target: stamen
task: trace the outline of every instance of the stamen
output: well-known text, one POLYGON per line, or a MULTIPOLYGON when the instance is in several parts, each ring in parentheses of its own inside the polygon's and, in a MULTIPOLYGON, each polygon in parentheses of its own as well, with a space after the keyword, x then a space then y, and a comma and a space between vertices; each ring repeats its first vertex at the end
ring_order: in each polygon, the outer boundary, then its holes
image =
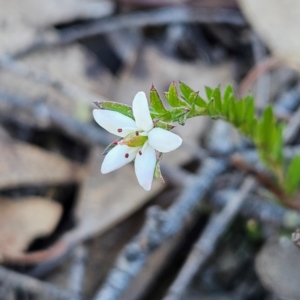
POLYGON ((136 136, 139 136, 139 132, 137 131, 135 132, 136 136))
POLYGON ((125 158, 128 158, 129 156, 129 154, 127 152, 125 155, 125 158))
POLYGON ((140 149, 139 154, 140 155, 142 155, 142 151, 140 149))
POLYGON ((116 130, 120 133, 122 132, 122 129, 120 128, 116 130))

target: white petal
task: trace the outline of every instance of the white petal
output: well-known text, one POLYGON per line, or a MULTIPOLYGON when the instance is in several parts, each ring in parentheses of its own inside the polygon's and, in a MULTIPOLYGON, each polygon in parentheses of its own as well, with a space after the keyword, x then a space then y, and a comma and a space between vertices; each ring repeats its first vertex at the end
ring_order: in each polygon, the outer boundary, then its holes
POLYGON ((109 151, 104 160, 102 164, 101 171, 102 174, 106 174, 119 168, 120 168, 133 160, 135 157, 139 148, 140 147, 129 147, 125 145, 118 145, 113 148, 113 149, 109 151), (126 154, 128 154, 128 156, 126 159, 126 154))
POLYGON ((163 153, 172 151, 178 148, 182 143, 182 139, 177 135, 169 131, 165 130, 161 128, 154 128, 149 132, 148 137, 149 144, 155 149, 163 153))
POLYGON ((121 129, 125 127, 128 128, 132 128, 136 131, 136 126, 135 121, 128 117, 118 112, 106 110, 99 109, 95 109, 94 111, 93 109, 93 115, 96 122, 102 127, 109 132, 118 136, 124 137, 129 133, 125 132, 118 132, 118 129, 121 129))
POLYGON ((153 122, 150 113, 147 98, 144 92, 138 92, 134 98, 132 106, 133 113, 135 118, 136 124, 137 127, 142 130, 147 131, 151 130, 153 127, 153 122))
POLYGON ((153 179, 156 162, 156 156, 155 151, 149 144, 142 152, 142 156, 138 153, 135 160, 135 172, 139 183, 145 190, 149 191, 151 188, 152 183, 153 179))

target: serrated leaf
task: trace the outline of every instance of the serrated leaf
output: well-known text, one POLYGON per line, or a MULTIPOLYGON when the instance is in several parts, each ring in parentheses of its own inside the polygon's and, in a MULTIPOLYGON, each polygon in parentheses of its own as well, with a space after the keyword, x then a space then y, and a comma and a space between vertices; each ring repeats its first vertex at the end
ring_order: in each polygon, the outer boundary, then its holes
POLYGON ((189 86, 182 82, 179 82, 179 87, 182 94, 185 100, 188 101, 188 98, 189 100, 191 94, 194 93, 193 88, 192 90, 189 86))
POLYGON ((225 88, 224 93, 224 100, 228 100, 231 97, 235 98, 234 94, 235 95, 232 85, 231 87, 231 85, 227 85, 225 88))
POLYGON ((240 126, 245 120, 245 102, 244 100, 240 100, 235 102, 235 122, 236 126, 240 126))
POLYGON ((214 98, 215 103, 214 108, 215 106, 215 112, 218 114, 222 112, 222 109, 221 94, 219 86, 218 88, 214 89, 212 95, 213 100, 214 98))
POLYGON ((212 99, 213 95, 213 89, 212 89, 209 87, 205 86, 205 90, 208 101, 210 101, 212 99))
POLYGON ((245 104, 245 118, 246 122, 250 122, 254 119, 255 113, 254 99, 252 95, 248 95, 244 98, 245 104))
POLYGON ((168 93, 165 94, 167 100, 169 104, 173 107, 189 107, 188 103, 185 101, 179 98, 176 87, 174 82, 170 85, 168 93))
POLYGON ((183 82, 179 82, 179 84, 180 90, 184 98, 192 107, 195 105, 206 108, 207 106, 207 104, 205 100, 200 97, 198 92, 196 92, 183 82))
POLYGON ((273 114, 273 111, 271 105, 264 110, 261 120, 259 128, 259 139, 260 143, 262 143, 266 149, 271 149, 272 145, 272 139, 275 133, 274 130, 276 130, 275 125, 273 114))
POLYGON ((171 122, 173 121, 171 111, 168 111, 168 109, 165 113, 161 114, 156 112, 151 109, 153 108, 150 108, 151 119, 152 118, 154 120, 159 120, 165 122, 171 122))
MULTIPOLYGON (((206 108, 207 107, 207 103, 204 99, 199 96, 198 92, 196 93, 197 95, 195 102, 195 106, 196 105, 202 108, 206 108)), ((192 97, 192 96, 193 95, 189 96, 192 97)))
POLYGON ((279 124, 277 127, 276 134, 273 138, 272 146, 272 150, 271 155, 278 163, 282 165, 283 163, 283 134, 284 124, 279 124))
POLYGON ((167 111, 163 104, 161 99, 156 89, 152 85, 150 92, 150 103, 153 110, 159 114, 165 114, 167 111))
POLYGON ((134 119, 133 113, 131 107, 125 104, 118 103, 109 101, 101 101, 96 104, 102 109, 104 109, 118 112, 133 119, 134 119))
POLYGON ((171 124, 161 121, 159 121, 155 123, 155 127, 161 128, 167 130, 172 130, 175 126, 171 124))
POLYGON ((175 108, 170 111, 172 116, 172 120, 177 120, 177 121, 180 125, 184 125, 184 124, 189 112, 190 112, 190 109, 184 108, 175 108))
POLYGON ((214 117, 216 115, 215 106, 215 100, 213 99, 211 99, 208 104, 207 107, 207 109, 209 116, 214 117))
POLYGON ((236 110, 235 112, 235 100, 232 96, 232 94, 228 99, 228 118, 234 125, 235 123, 236 118, 235 114, 236 110))
POLYGON ((224 92, 222 108, 222 114, 229 120, 231 119, 229 118, 234 118, 234 113, 232 110, 232 103, 235 102, 234 90, 233 89, 231 85, 227 85, 224 92), (231 110, 231 112, 229 111, 231 110), (231 109, 230 108, 231 106, 231 109))
POLYGON ((287 193, 291 195, 292 194, 298 189, 300 182, 300 171, 299 173, 300 167, 300 155, 295 155, 291 161, 287 171, 285 183, 285 189, 287 192, 287 193))

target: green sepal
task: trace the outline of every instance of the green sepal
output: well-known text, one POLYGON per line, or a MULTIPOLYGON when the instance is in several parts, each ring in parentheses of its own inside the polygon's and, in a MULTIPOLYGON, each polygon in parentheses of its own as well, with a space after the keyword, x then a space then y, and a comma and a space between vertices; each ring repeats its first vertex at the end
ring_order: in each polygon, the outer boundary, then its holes
POLYGON ((95 103, 100 109, 104 109, 118 112, 133 119, 134 119, 134 116, 131 107, 125 104, 118 103, 109 101, 100 101, 95 103))
POLYGON ((122 140, 122 138, 119 139, 114 141, 107 146, 104 150, 102 154, 105 155, 111 150, 118 144, 118 142, 122 140))
POLYGON ((154 178, 159 179, 162 183, 166 183, 165 182, 161 173, 160 165, 160 161, 159 159, 156 163, 156 164, 154 172, 154 178))
POLYGON ((175 127, 174 125, 158 120, 160 121, 155 121, 154 119, 155 128, 161 128, 169 131, 171 130, 175 127))
POLYGON ((153 84, 150 91, 150 103, 153 110, 158 114, 163 114, 167 113, 167 111, 163 104, 161 99, 157 91, 154 87, 153 84))
POLYGON ((285 189, 288 194, 291 195, 296 192, 299 186, 300 182, 300 171, 299 173, 300 167, 300 156, 299 154, 295 156, 294 156, 290 163, 286 174, 285 183, 285 189))

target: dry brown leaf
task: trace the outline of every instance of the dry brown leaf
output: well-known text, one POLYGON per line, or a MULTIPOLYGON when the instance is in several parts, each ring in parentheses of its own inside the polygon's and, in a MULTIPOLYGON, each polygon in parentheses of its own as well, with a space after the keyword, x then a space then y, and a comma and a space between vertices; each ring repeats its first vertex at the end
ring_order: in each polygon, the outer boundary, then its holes
POLYGON ((300 41, 299 37, 300 23, 299 13, 300 9, 300 2, 297 0, 289 0, 285 2, 281 0, 239 0, 240 7, 255 30, 271 49, 273 53, 281 58, 290 65, 299 69, 300 69, 300 41))
POLYGON ((21 142, 16 142, 8 138, 0 139, 0 189, 9 188, 20 186, 44 184, 61 184, 79 181, 82 177, 84 173, 83 168, 77 164, 69 161, 66 159, 56 154, 48 152, 38 147, 21 142))
MULTIPOLYGON (((31 67, 44 72, 59 81, 71 83, 73 86, 99 94, 99 101, 102 94, 106 92, 106 87, 109 85, 111 78, 110 74, 104 69, 90 52, 80 45, 71 45, 65 47, 37 52, 30 54, 21 60, 31 67)), ((0 92, 16 95, 21 98, 23 97, 32 103, 45 103, 50 106, 56 108, 59 112, 68 116, 74 117, 82 121, 90 120, 91 116, 90 109, 93 104, 91 99, 86 98, 78 93, 74 97, 68 96, 50 87, 35 81, 29 78, 25 78, 9 71, 0 69, 0 92)))
POLYGON ((146 203, 152 197, 165 186, 155 179, 151 191, 147 192, 142 189, 138 183, 135 175, 133 166, 130 164, 125 166, 118 170, 105 175, 100 173, 100 167, 103 160, 103 148, 95 147, 92 152, 89 164, 89 173, 81 188, 77 210, 78 226, 78 230, 83 231, 85 236, 90 236, 101 233, 123 220, 146 203))
MULTIPOLYGON (((87 18, 98 18, 112 13, 114 8, 112 1, 95 1, 91 0, 87 1, 79 0, 50 0, 46 1, 34 0, 9 0, 11 1, 0 0, 0 46, 1 44, 0 55, 7 54, 24 49, 36 40, 46 28, 48 26, 61 23, 66 23, 75 20, 87 18)), ((48 30, 48 33, 55 35, 56 33, 48 30)))
POLYGON ((0 199, 0 253, 9 252, 11 255, 25 251, 29 245, 35 238, 51 234, 57 225, 62 213, 62 209, 61 205, 48 199, 37 197, 30 197, 16 200, 12 199, 0 199))
POLYGON ((293 244, 290 238, 285 237, 278 240, 269 241, 261 250, 256 259, 256 271, 265 287, 273 293, 274 293, 286 300, 299 300, 299 285, 300 263, 299 257, 300 253, 298 248, 293 244))

